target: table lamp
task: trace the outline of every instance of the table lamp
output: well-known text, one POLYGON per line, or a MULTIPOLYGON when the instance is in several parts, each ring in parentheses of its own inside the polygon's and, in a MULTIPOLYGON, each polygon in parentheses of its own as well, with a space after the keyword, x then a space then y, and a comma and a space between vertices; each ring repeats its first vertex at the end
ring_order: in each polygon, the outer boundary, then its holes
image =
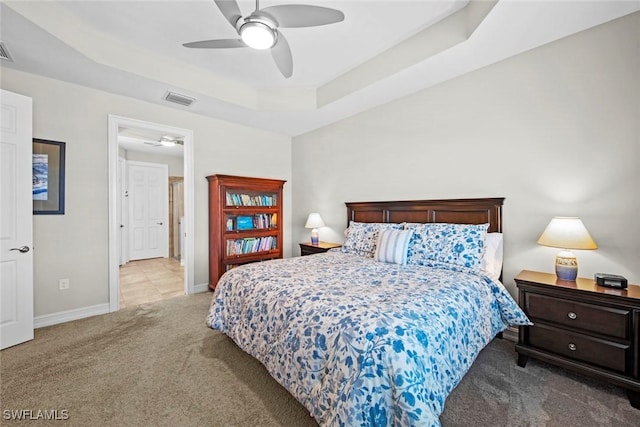
POLYGON ((312 245, 319 245, 319 235, 318 228, 326 226, 325 225, 319 213, 310 213, 305 224, 305 228, 312 228, 311 235, 311 241, 312 245))
POLYGON ((581 249, 588 250, 597 249, 597 246, 581 220, 576 217, 554 217, 550 222, 536 243, 546 246, 554 247, 563 249, 556 257, 555 265, 556 275, 560 280, 571 281, 575 281, 577 276, 578 268, 578 262, 576 256, 569 250, 574 249, 581 249))

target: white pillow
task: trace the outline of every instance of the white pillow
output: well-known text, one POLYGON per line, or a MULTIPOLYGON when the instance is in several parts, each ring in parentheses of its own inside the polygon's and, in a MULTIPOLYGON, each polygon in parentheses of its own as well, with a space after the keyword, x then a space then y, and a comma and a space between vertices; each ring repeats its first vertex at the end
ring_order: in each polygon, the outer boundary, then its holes
POLYGON ((378 261, 403 265, 407 263, 408 248, 410 240, 413 234, 413 230, 382 230, 379 232, 374 259, 378 261))
POLYGON ((487 274, 491 278, 496 281, 498 281, 502 270, 503 258, 503 233, 487 233, 485 243, 485 251, 482 262, 481 267, 487 274))

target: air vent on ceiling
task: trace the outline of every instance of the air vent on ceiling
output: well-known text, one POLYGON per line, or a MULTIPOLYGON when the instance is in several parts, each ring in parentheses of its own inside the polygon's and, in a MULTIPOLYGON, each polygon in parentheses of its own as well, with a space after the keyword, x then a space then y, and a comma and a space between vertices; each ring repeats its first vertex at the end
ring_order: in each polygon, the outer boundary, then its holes
POLYGON ((190 106, 196 99, 196 98, 174 92, 168 91, 163 98, 167 101, 179 104, 185 106, 190 106))
POLYGON ((12 62, 13 62, 13 60, 5 44, 3 44, 5 43, 0 41, 0 59, 6 60, 12 62))

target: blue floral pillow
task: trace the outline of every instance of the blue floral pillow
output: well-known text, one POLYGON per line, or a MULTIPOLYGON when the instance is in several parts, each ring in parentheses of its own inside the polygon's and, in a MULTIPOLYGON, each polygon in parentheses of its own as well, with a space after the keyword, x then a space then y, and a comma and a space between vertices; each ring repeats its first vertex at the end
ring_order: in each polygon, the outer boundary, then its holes
POLYGON ((378 239, 378 235, 381 230, 392 230, 390 229, 401 230, 404 224, 388 223, 365 223, 350 221, 349 226, 345 233, 346 237, 341 250, 345 253, 351 253, 366 257, 373 258, 376 250, 376 246, 378 239))
POLYGON ((413 229, 413 236, 409 245, 407 264, 426 265, 432 265, 436 263, 454 264, 476 270, 480 270, 485 250, 485 243, 487 231, 489 224, 481 224, 477 225, 467 224, 432 223, 424 224, 405 224, 405 229, 413 229))

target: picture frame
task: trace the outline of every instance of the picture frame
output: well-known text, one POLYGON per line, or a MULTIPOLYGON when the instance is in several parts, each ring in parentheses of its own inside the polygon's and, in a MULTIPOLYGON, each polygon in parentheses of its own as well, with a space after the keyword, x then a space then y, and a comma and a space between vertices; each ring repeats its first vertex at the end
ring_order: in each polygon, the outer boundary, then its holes
POLYGON ((46 214, 55 215, 56 214, 61 215, 65 213, 65 148, 66 144, 62 142, 39 139, 34 138, 33 143, 32 166, 32 184, 33 214, 46 215, 46 214))

